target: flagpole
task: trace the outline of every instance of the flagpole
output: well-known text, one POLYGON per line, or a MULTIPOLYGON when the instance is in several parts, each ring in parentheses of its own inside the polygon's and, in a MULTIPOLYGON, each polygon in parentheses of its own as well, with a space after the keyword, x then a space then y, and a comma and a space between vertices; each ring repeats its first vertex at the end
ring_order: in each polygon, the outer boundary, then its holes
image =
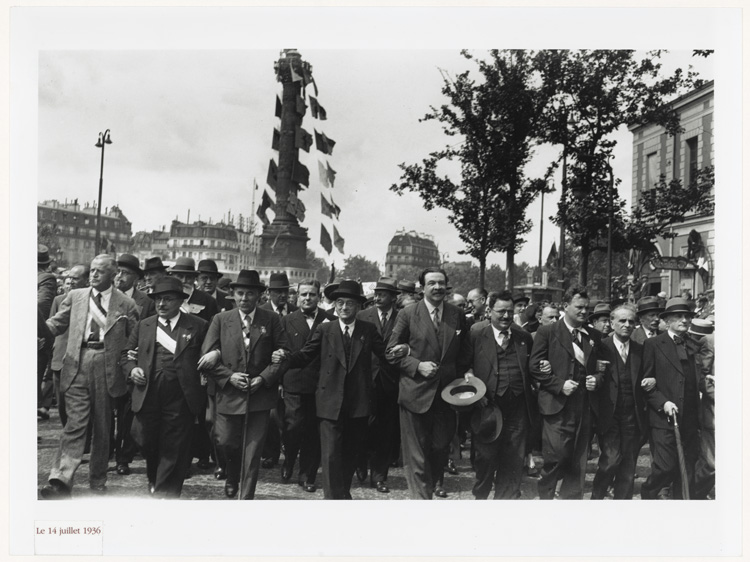
POLYGON ((255 198, 256 192, 258 188, 257 182, 254 176, 253 182, 252 199, 250 221, 251 221, 252 231, 253 237, 256 234, 255 229, 255 222, 254 217, 256 212, 255 203, 256 199, 255 198))
POLYGON ((544 213, 544 190, 542 190, 541 195, 540 227, 539 252, 538 258, 539 280, 541 286, 542 280, 542 255, 543 235, 544 213))

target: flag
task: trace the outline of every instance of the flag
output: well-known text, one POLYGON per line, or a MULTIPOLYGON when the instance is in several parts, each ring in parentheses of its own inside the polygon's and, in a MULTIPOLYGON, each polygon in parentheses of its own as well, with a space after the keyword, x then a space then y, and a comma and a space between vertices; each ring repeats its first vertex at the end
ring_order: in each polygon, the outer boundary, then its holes
POLYGON ((304 116, 306 112, 306 107, 307 107, 303 98, 299 96, 297 96, 296 101, 296 110, 297 114, 301 117, 305 117, 304 116))
POLYGON ((332 250, 332 244, 330 236, 328 232, 321 223, 320 245, 325 249, 328 254, 330 254, 332 250))
POLYGON ((323 185, 327 187, 332 187, 329 181, 328 174, 326 168, 322 162, 318 161, 319 175, 320 180, 323 185))
POLYGON ((314 128, 315 140, 316 148, 325 154, 331 155, 336 142, 330 139, 323 133, 319 133, 314 128))
POLYGON ((289 67, 290 69, 292 82, 302 81, 303 77, 296 73, 294 67, 294 66, 290 61, 289 67))
POLYGON ((296 207, 295 216, 300 223, 304 222, 305 216, 306 208, 302 200, 297 199, 297 205, 296 207))
POLYGON ((553 240, 553 244, 548 255, 547 259, 545 264, 547 268, 557 268, 558 253, 556 248, 556 244, 553 240))
POLYGON ((322 120, 327 120, 327 115, 325 109, 320 105, 315 97, 310 96, 310 104, 311 110, 313 117, 322 120))
POLYGON ((301 127, 298 127, 295 136, 295 147, 303 149, 304 151, 308 152, 313 143, 312 136, 305 130, 301 127))
POLYGON ((272 149, 278 151, 279 149, 280 136, 280 132, 275 128, 273 129, 272 142, 272 149))
POLYGON ((266 190, 264 190, 261 204, 256 213, 265 226, 266 225, 271 224, 266 214, 266 212, 269 208, 273 209, 273 202, 271 198, 266 190))
POLYGON ((309 84, 312 83, 315 92, 315 96, 318 96, 318 89, 314 79, 310 71, 309 66, 303 66, 303 83, 305 87, 309 84))
POLYGON ((277 94, 276 98, 275 115, 275 116, 279 118, 281 118, 282 112, 282 104, 277 94))
POLYGON ((334 188, 334 184, 336 172, 337 171, 333 170, 329 163, 326 163, 328 180, 330 184, 330 187, 334 188))
POLYGON ((331 204, 333 215, 334 213, 338 221, 339 217, 341 211, 340 207, 336 205, 334 201, 332 195, 331 197, 331 204))
POLYGON ((277 182, 278 170, 276 164, 272 158, 269 163, 269 168, 267 178, 267 183, 272 189, 275 193, 277 186, 277 182))
POLYGON ((335 247, 339 250, 339 252, 343 254, 344 252, 344 240, 340 235, 334 224, 333 228, 334 236, 334 243, 335 247))
POLYGON ((321 192, 321 210, 322 214, 332 219, 333 213, 333 208, 331 204, 326 200, 325 196, 321 192))
POLYGON ((302 164, 297 160, 293 165, 292 180, 304 186, 309 187, 309 171, 306 166, 302 164))

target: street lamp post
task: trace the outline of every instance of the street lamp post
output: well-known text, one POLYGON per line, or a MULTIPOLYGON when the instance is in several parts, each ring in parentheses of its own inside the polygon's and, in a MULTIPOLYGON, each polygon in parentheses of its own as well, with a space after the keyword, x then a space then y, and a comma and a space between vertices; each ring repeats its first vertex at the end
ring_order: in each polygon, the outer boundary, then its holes
POLYGON ((106 129, 104 133, 99 132, 99 137, 97 143, 94 145, 98 148, 101 148, 101 157, 98 200, 97 206, 96 229, 96 235, 94 247, 96 257, 100 252, 101 242, 101 214, 102 198, 103 176, 104 150, 106 144, 111 144, 112 142, 110 138, 110 130, 106 129))

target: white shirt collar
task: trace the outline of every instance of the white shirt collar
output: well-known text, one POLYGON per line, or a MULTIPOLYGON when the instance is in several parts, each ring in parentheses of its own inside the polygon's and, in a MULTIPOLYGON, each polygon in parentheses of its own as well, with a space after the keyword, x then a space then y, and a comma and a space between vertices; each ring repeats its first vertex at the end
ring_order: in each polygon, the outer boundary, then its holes
MULTIPOLYGON (((494 325, 490 324, 491 327, 493 331, 495 339, 499 340, 500 337, 501 331, 497 329, 494 325)), ((511 336, 511 331, 509 327, 507 331, 508 338, 512 337, 511 336)))
POLYGON ((254 320, 255 313, 257 309, 257 307, 256 306, 250 313, 246 314, 242 312, 239 308, 237 309, 239 313, 241 319, 244 324, 245 322, 246 317, 249 317, 250 321, 250 324, 252 324, 254 320))
POLYGON ((92 292, 94 296, 97 296, 100 292, 102 295, 102 299, 107 298, 112 295, 112 290, 113 286, 111 284, 107 289, 103 291, 99 291, 96 289, 92 287, 92 292))
POLYGON ((356 319, 349 324, 345 324, 340 318, 338 319, 340 326, 340 327, 342 334, 344 333, 345 329, 345 327, 349 326, 349 331, 350 337, 353 333, 356 321, 356 319))
POLYGON ((378 317, 381 319, 384 313, 386 315, 386 319, 389 319, 393 311, 393 307, 392 307, 387 310, 384 311, 376 308, 378 317))
POLYGON ((434 311, 436 308, 439 312, 439 314, 441 319, 441 321, 443 316, 444 302, 442 302, 436 307, 430 303, 427 299, 423 299, 426 306, 431 317, 434 315, 434 311))
POLYGON ((565 316, 563 316, 563 321, 565 324, 569 333, 573 331, 573 330, 577 330, 583 333, 584 334, 588 335, 588 333, 585 327, 585 325, 581 325, 580 327, 574 327, 569 324, 565 316))
POLYGON ((683 334, 684 335, 678 334, 670 330, 667 330, 668 333, 673 342, 675 337, 680 337, 683 341, 687 339, 687 333, 683 334))
POLYGON ((617 350, 621 355, 623 351, 623 349, 627 351, 629 348, 629 340, 625 342, 621 342, 616 336, 612 336, 612 339, 617 350))
MULTIPOLYGON (((177 314, 173 317, 169 319, 171 327, 174 328, 178 322, 181 314, 178 308, 177 314)), ((162 324, 162 325, 166 325, 166 319, 162 318, 163 317, 158 317, 158 322, 162 324)))
POLYGON ((131 288, 125 291, 124 292, 125 295, 131 298, 133 297, 133 296, 135 288, 134 284, 131 288))

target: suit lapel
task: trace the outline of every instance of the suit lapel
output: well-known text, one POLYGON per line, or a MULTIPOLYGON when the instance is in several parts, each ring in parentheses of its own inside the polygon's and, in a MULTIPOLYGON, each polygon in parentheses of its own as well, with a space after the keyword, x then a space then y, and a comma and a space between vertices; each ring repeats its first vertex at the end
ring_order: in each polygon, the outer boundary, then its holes
MULTIPOLYGON (((521 370, 525 378, 528 374, 528 355, 530 351, 519 335, 511 339, 514 346, 521 370)), ((509 334, 514 334, 514 329, 511 327, 509 334)))
POLYGON ((357 322, 355 326, 351 339, 351 358, 349 368, 354 366, 363 347, 363 343, 364 335, 363 337, 364 328, 361 322, 357 322))
POLYGON ((233 334, 238 350, 238 356, 245 357, 247 360, 247 351, 244 344, 243 323, 239 309, 235 312, 233 311, 226 320, 226 326, 229 334, 233 334))
POLYGON ((332 329, 327 331, 327 336, 332 348, 336 351, 336 356, 342 366, 346 369, 347 363, 343 339, 343 334, 340 327, 340 324, 337 320, 335 327, 332 329))
POLYGON ((630 365, 630 370, 633 392, 635 393, 637 389, 638 380, 638 376, 640 372, 641 364, 640 354, 635 352, 635 348, 634 347, 635 343, 631 339, 629 346, 629 351, 628 358, 630 365))
POLYGON ((563 348, 573 357, 575 357, 571 336, 564 321, 562 319, 557 322, 555 327, 554 334, 560 342, 563 348))
MULTIPOLYGON (((614 376, 615 369, 617 369, 617 361, 620 356, 614 343, 613 338, 605 338, 602 343, 602 344, 607 350, 613 360, 609 370, 610 378, 613 382, 615 386, 619 386, 618 376, 614 376)), ((631 352, 632 350, 632 343, 631 345, 631 352)))
POLYGON ((158 316, 153 316, 148 321, 144 321, 141 325, 141 329, 144 330, 143 339, 145 348, 142 350, 139 349, 139 357, 142 352, 146 360, 145 364, 149 366, 153 364, 153 356, 155 347, 158 316))
POLYGON ((484 328, 482 333, 483 351, 489 360, 495 373, 498 373, 498 364, 494 333, 491 325, 489 325, 484 328))
POLYGON ((183 315, 181 315, 177 325, 176 342, 175 359, 182 353, 189 343, 194 334, 194 326, 188 324, 183 315))
POLYGON ((456 324, 455 317, 455 311, 444 304, 443 307, 443 315, 441 319, 442 338, 441 361, 442 361, 456 332, 455 328, 456 324))
POLYGON ((119 318, 122 315, 121 312, 122 299, 121 294, 118 290, 112 287, 112 291, 107 312, 105 327, 104 326, 103 334, 105 334, 109 331, 119 318))
POLYGON ((437 355, 442 356, 440 345, 437 336, 434 323, 433 322, 424 300, 417 304, 417 315, 419 315, 419 325, 424 337, 425 337, 437 355))
POLYGON ((678 372, 684 376, 681 363, 676 353, 675 345, 667 333, 666 335, 656 336, 659 340, 659 348, 662 352, 678 371, 678 372))
POLYGON ((69 339, 73 338, 77 341, 82 341, 86 333, 88 321, 89 303, 89 299, 91 298, 92 290, 82 291, 75 294, 75 298, 78 302, 73 301, 72 305, 71 320, 72 333, 69 339))

